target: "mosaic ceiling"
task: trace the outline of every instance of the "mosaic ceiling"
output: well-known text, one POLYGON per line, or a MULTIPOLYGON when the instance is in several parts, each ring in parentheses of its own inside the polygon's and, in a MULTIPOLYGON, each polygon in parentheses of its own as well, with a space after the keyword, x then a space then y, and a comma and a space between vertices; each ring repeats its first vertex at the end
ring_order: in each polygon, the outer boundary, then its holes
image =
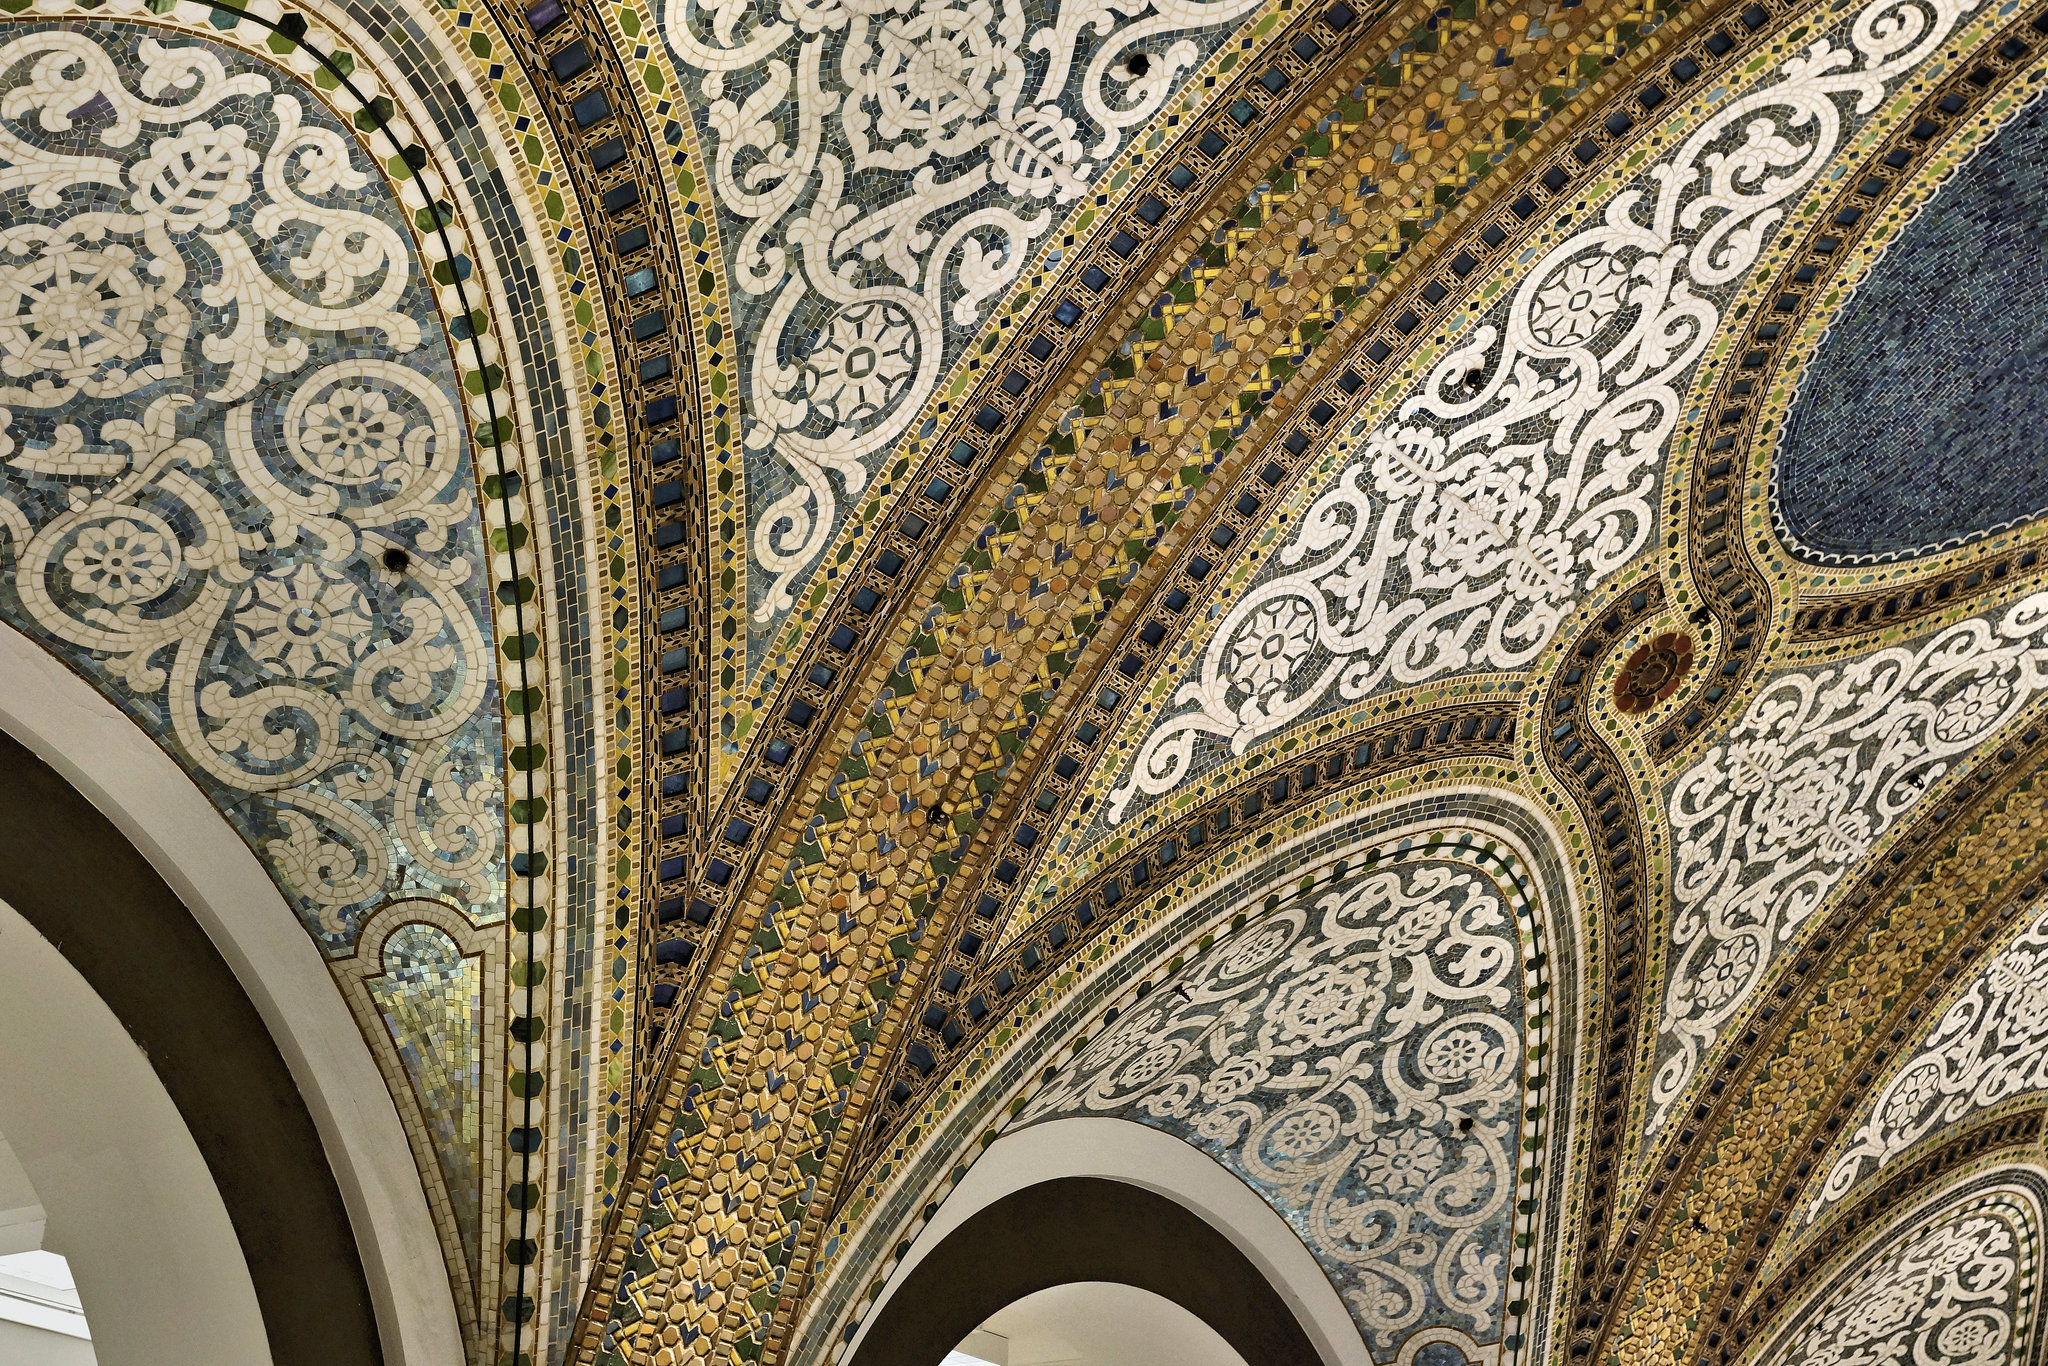
POLYGON ((2048 571, 2039 560, 2048 473, 2030 444, 2040 371, 2048 0, 1019 0, 553 0, 474 7, 326 0, 0 0, 0 618, 64 660, 191 772, 327 963, 406 1125, 473 1363, 849 1362, 902 1257, 991 1144, 1069 1116, 1114 1117, 1179 1139, 1271 1204, 1323 1271, 1376 1363, 1987 1365, 2038 1361, 2048 1034, 2048 571))

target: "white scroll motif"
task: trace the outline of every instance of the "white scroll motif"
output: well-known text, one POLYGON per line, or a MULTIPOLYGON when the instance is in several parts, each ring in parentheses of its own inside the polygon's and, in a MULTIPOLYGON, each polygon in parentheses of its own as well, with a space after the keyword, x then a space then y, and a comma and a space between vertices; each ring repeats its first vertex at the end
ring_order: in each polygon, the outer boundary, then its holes
POLYGON ((280 127, 267 152, 253 145, 246 124, 197 118, 238 96, 269 95, 268 81, 252 72, 227 78, 217 58, 198 49, 141 42, 144 94, 190 90, 179 106, 153 104, 126 89, 111 57, 86 35, 44 31, 0 45, 0 70, 34 59, 30 80, 0 100, 0 118, 36 114, 47 132, 67 132, 82 112, 99 106, 111 115, 94 140, 113 150, 130 147, 143 124, 175 125, 139 158, 50 151, 0 126, 0 185, 25 192, 31 208, 56 209, 66 189, 95 184, 118 192, 114 207, 0 227, 0 404, 48 409, 78 398, 116 397, 184 373, 193 313, 181 295, 191 268, 185 255, 201 243, 218 268, 199 299, 233 311, 233 328, 200 340, 207 359, 232 366, 225 383, 206 397, 230 401, 247 396, 265 374, 286 375, 307 362, 306 342, 294 335, 271 340, 273 318, 323 330, 375 329, 395 351, 420 344, 419 326, 394 306, 410 280, 410 252, 395 230, 374 216, 307 199, 367 184, 333 130, 302 126, 302 106, 293 95, 272 96, 269 107, 280 127), (265 254, 228 217, 254 193, 259 167, 266 197, 250 224, 258 239, 272 240, 294 223, 318 229, 312 249, 289 263, 297 284, 277 282, 262 263, 265 254))
POLYGON ((743 340, 748 449, 769 453, 795 476, 793 487, 765 508, 752 508, 753 555, 771 585, 753 614, 761 623, 790 608, 795 585, 824 551, 836 522, 840 486, 849 495, 866 486, 870 461, 897 441, 933 391, 946 359, 1021 270, 1029 248, 1092 191, 1097 167, 1164 104, 1175 83, 1219 37, 1258 0, 1076 0, 1044 5, 1018 0, 794 0, 777 8, 728 0, 668 0, 660 27, 681 64, 697 75, 705 104, 714 198, 744 224, 732 263, 734 285, 767 305, 757 331, 743 340))
POLYGON ((1877 1096, 1864 1123, 1853 1132, 1808 1209, 1809 1220, 1846 1195, 1864 1173, 1879 1170, 1929 1134, 1953 1126, 1975 1112, 2024 1094, 2048 1091, 2048 916, 2040 916, 2007 948, 1987 962, 1877 1096))
POLYGON ((1687 381, 1721 322, 1716 298, 1751 268, 1790 200, 1820 177, 1843 142, 1845 110, 1865 116, 1982 0, 1876 0, 1855 18, 1847 48, 1822 37, 1782 66, 1777 80, 1715 110, 1684 142, 1529 269, 1521 285, 1438 364, 1304 513, 1295 533, 1209 635, 1194 676, 1171 697, 1175 711, 1152 729, 1108 802, 1108 819, 1123 820, 1135 801, 1168 793, 1192 774, 1198 742, 1224 742, 1234 755, 1310 713, 1332 692, 1349 703, 1388 683, 1408 685, 1464 670, 1528 668, 1575 605, 1639 554, 1652 536, 1660 468, 1687 381))
POLYGON ((2030 1245, 2038 1235, 2021 1211, 1995 1206, 1962 1209, 1909 1236, 1831 1294, 1776 1361, 1786 1366, 2002 1366, 2016 1359, 2015 1322, 2024 1323, 2033 1299, 2031 1277, 2023 1273, 2039 1251, 2030 1245))
POLYGON ((1358 1324, 1386 1348, 1426 1321, 1481 1335, 1501 1325, 1508 1204, 1514 1190, 1522 1082, 1521 971, 1513 918, 1486 879, 1466 867, 1427 864, 1365 877, 1309 906, 1286 907, 1248 927, 1131 1008, 1026 1106, 1019 1123, 1063 1114, 1124 1113, 1219 1154, 1288 1215, 1335 1277, 1358 1324))
POLYGON ((1779 953, 1875 846, 1955 763, 2019 714, 2048 684, 2048 594, 2036 594, 1991 617, 1963 621, 1918 644, 1887 648, 1838 667, 1778 677, 1752 702, 1726 738, 1674 783, 1666 803, 1673 823, 1672 956, 1666 979, 1649 1126, 1654 1131, 1678 1101, 1721 1029, 1758 990, 1779 953))
POLYGON ((373 181, 352 141, 258 72, 230 75, 211 50, 49 28, 0 44, 0 74, 17 83, 0 100, 0 487, 0 541, 15 618, 78 657, 174 750, 223 806, 251 816, 245 827, 322 939, 339 947, 361 908, 384 898, 404 864, 484 910, 496 899, 502 805, 494 761, 482 763, 492 658, 478 587, 481 556, 460 405, 444 352, 391 360, 422 345, 422 327, 403 305, 414 281, 411 245, 393 222, 355 207, 373 181), (127 61, 110 45, 136 43, 127 61))

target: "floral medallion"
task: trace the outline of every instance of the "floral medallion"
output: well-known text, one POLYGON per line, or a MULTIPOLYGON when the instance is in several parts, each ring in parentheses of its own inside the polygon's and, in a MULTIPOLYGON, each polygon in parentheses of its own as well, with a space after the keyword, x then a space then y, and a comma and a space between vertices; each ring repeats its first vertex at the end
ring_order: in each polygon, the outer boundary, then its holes
POLYGON ((1615 679, 1614 696, 1616 708, 1626 714, 1641 713, 1674 695, 1692 666, 1694 647, 1690 637, 1681 633, 1659 634, 1633 652, 1623 664, 1615 679))

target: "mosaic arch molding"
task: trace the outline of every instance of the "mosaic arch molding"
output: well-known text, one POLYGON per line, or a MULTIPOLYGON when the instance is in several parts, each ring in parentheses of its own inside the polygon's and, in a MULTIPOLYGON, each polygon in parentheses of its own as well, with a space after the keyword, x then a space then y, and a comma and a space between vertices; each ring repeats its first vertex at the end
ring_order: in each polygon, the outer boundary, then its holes
MULTIPOLYGON (((1124 711, 1146 705, 1132 699, 1143 696, 1143 686, 1127 687, 1121 677, 1111 676, 1110 685, 1098 691, 1077 689, 1070 708, 1057 701, 1045 710, 1048 720, 1066 711, 1064 735, 1056 732, 1049 742, 1055 747, 1042 752, 1056 761, 1051 782, 1041 767, 1035 777, 1045 785, 1039 796, 1043 818, 1034 811, 1014 808, 1003 818, 993 840, 985 840, 988 862, 980 864, 980 907, 998 906, 993 929, 985 930, 980 921, 985 911, 975 909, 972 927, 979 938, 1000 932, 1005 939, 1030 925, 1023 907, 1007 908, 1002 905, 1012 894, 1006 885, 997 885, 990 873, 991 865, 1000 866, 1005 858, 1030 870, 1043 848, 1053 853, 1070 853, 1070 840, 1061 823, 1068 819, 1058 804, 1048 808, 1041 804, 1048 799, 1057 802, 1062 793, 1069 804, 1089 780, 1072 778, 1075 771, 1100 777, 1107 769, 1096 752, 1095 735, 1104 728, 1113 728, 1124 711)), ((1217 530, 1215 539, 1207 542, 1181 541, 1186 577, 1175 575, 1160 583, 1167 591, 1150 604, 1156 611, 1162 601, 1167 608, 1137 631, 1142 616, 1127 617, 1126 636, 1103 647, 1108 652, 1097 660, 1104 665, 1121 652, 1120 673, 1134 676, 1142 686, 1146 673, 1163 648, 1158 642, 1163 632, 1167 640, 1184 615, 1193 611, 1206 591, 1205 585, 1218 563, 1229 565, 1236 545, 1250 544, 1239 527, 1256 521, 1240 511, 1224 511, 1232 504, 1227 494, 1214 505, 1227 521, 1217 530)), ((1304 425, 1303 430, 1289 436, 1282 446, 1261 448, 1270 458, 1255 486, 1239 498, 1234 507, 1258 506, 1270 495, 1273 480, 1291 477, 1291 470, 1283 469, 1309 448, 1311 427, 1304 425)), ((1329 422, 1328 406, 1317 397, 1317 386, 1312 382, 1295 393, 1295 412, 1317 412, 1316 424, 1329 422)), ((986 985, 987 970, 957 959, 946 965, 961 970, 978 986, 986 985)), ((1029 911, 1043 915, 1042 905, 1057 892, 1041 883, 1032 888, 1036 902, 1029 911)), ((1547 106, 1558 93, 1584 88, 1566 80, 1561 87, 1541 87, 1541 104, 1547 106)), ((1005 729, 1021 743, 1029 737, 1035 715, 1021 717, 1015 729, 1005 729)), ((1491 741, 1499 732, 1499 720, 1487 717, 1486 737, 1491 741)), ((1440 184, 1440 192, 1454 195, 1463 186, 1453 180, 1440 184)), ((1453 729, 1470 719, 1460 714, 1450 717, 1453 729)), ((1086 860, 1061 860, 1065 867, 1086 866, 1086 860)), ((924 1038, 920 1032, 920 1043, 936 1049, 940 1040, 924 1038)), ((1368 363, 1355 352, 1348 358, 1364 369, 1368 363)), ((1075 649, 1088 648, 1085 631, 1075 649)), ((1343 349, 1332 342, 1325 345, 1341 355, 1343 349)), ((1133 567, 1145 557, 1141 550, 1131 562, 1133 567)), ((1348 379, 1343 387, 1349 392, 1358 386, 1348 379)), ((1580 30, 1600 35, 1598 25, 1580 30)), ((984 800, 975 807, 977 817, 987 805, 984 800)), ((1304 364, 1303 376, 1313 378, 1312 369, 1304 364)), ((963 900, 968 906, 975 903, 972 892, 963 900)), ((1093 804, 1096 795, 1091 792, 1083 804, 1093 804)), ((1603 38, 1593 47, 1605 52, 1603 38)), ((1568 59, 1568 68, 1578 61, 1576 54, 1568 59)), ((1341 397, 1333 386, 1330 397, 1341 397)), ((963 999, 972 993, 971 988, 961 993, 963 999)), ((1361 311, 1359 316, 1371 317, 1371 312, 1361 311)), ((1104 603, 1115 599, 1112 590, 1104 603)), ((1339 770, 1333 766, 1330 776, 1335 777, 1339 770)), ((1261 391, 1260 402, 1270 396, 1261 391)), ((1382 355, 1377 346, 1371 354, 1382 355)), ((1190 465, 1182 475, 1193 473, 1190 465)), ((1206 474, 1210 466, 1204 465, 1201 472, 1206 474)), ((1269 434, 1280 435, 1276 427, 1269 434)), ((1256 295, 1263 304, 1266 296, 1256 295)), ((1317 352, 1318 365, 1323 353, 1317 352)), ((991 755, 991 766, 997 756, 991 755)))
MULTIPOLYGON (((1397 867, 1439 856, 1482 867, 1498 852, 1515 870, 1522 906, 1543 918, 1542 936, 1563 936, 1541 966, 1552 987, 1543 993, 1546 1075, 1572 1094, 1535 1120, 1551 1152, 1573 1151, 1564 1134, 1584 1123, 1589 1106, 1578 1079, 1585 1057, 1575 1014, 1563 1005, 1588 968, 1577 960, 1576 931, 1546 908, 1579 904, 1574 879, 1549 851, 1558 848, 1548 817, 1508 789, 1483 787, 1466 776, 1349 813, 1293 840, 1257 842, 1251 834, 1129 908, 1115 921, 1116 952, 1035 986, 1028 997, 1008 1003, 1009 1025, 984 1046, 976 1069, 923 1110, 912 1143, 900 1141, 874 1163, 834 1217, 807 1315, 793 1339, 790 1361, 842 1360, 846 1343, 873 1314, 873 1297, 898 1268, 895 1244, 916 1238, 1002 1134, 1030 1135, 1032 1126, 1016 1118, 1042 1089, 1049 1063, 1063 1079, 1075 1053, 1103 1035, 1106 1015, 1147 999, 1186 964, 1225 952, 1278 904, 1313 903, 1337 872, 1356 878, 1360 866, 1397 867)), ((1532 1168, 1540 1189, 1516 1189, 1538 1211, 1514 1216, 1531 1223, 1521 1256, 1548 1260, 1569 1242, 1571 1213, 1555 1203, 1566 1188, 1564 1162, 1532 1168)), ((1524 1303, 1526 1352, 1541 1354, 1549 1309, 1524 1303)), ((1532 1300, 1546 1297, 1554 1280, 1539 1268, 1532 1300)))
MULTIPOLYGON (((760 923, 757 919, 750 922, 742 922, 740 926, 722 931, 726 937, 724 942, 733 946, 733 953, 738 954, 740 947, 751 943, 752 931, 760 923)), ((718 903, 724 901, 728 893, 719 891, 714 887, 707 886, 701 889, 703 903, 710 911, 712 916, 716 916, 718 912, 718 903), (717 897, 717 902, 711 899, 717 897)), ((694 887, 687 892, 682 893, 678 901, 679 909, 688 902, 689 895, 700 891, 700 888, 694 887)), ((772 1269, 763 1268, 763 1273, 772 1283, 780 1274, 772 1269)), ((636 1265, 632 1273, 636 1283, 640 1278, 648 1273, 636 1265)), ((693 933, 687 927, 679 924, 677 928, 687 940, 693 933)), ((601 1297, 608 1300, 614 1293, 610 1287, 606 1287, 600 1293, 601 1297)), ((860 799, 864 804, 872 800, 871 795, 863 794, 860 799)), ((720 877, 731 881, 731 875, 721 871, 720 877)), ((715 1051, 724 1052, 722 1046, 714 1045, 715 1051)), ((827 932, 828 944, 831 939, 831 934, 827 932)), ((922 707, 926 704, 921 700, 918 706, 922 707)), ((658 1254, 650 1253, 650 1256, 658 1258, 658 1254)), ((672 1197, 663 1195, 664 1201, 672 1197)), ((780 937, 781 931, 777 930, 777 937, 780 937)), ((804 942, 800 936, 797 942, 804 942)), ((747 949, 748 953, 752 953, 753 949, 747 949)), ((723 886, 725 882, 721 882, 717 885, 723 886)), ((725 862, 722 856, 720 863, 725 862)), ((782 970, 778 965, 777 971, 782 970)), ((822 1146, 818 1151, 823 1152, 822 1146)), ((708 1019, 702 1023, 709 1023, 708 1019)), ((681 919, 680 913, 678 919, 681 919)))
MULTIPOLYGON (((539 642, 544 634, 532 608, 530 535, 522 534, 526 511, 517 476, 516 448, 502 440, 512 435, 513 408, 497 359, 497 341, 480 327, 460 342, 464 360, 478 367, 463 386, 484 439, 500 441, 494 450, 500 472, 488 480, 483 514, 500 549, 491 566, 501 577, 498 592, 513 617, 526 616, 529 629, 506 640, 504 668, 536 684, 540 682, 539 642), (492 413, 501 415, 507 424, 501 428, 492 413)), ((395 155, 383 164, 416 214, 430 208, 421 186, 430 185, 427 195, 447 188, 456 200, 465 201, 465 186, 440 181, 422 147, 413 143, 409 123, 387 103, 370 101, 363 88, 378 92, 378 79, 335 46, 324 30, 309 30, 302 16, 243 14, 185 5, 150 22, 170 26, 188 20, 207 39, 221 39, 220 29, 247 19, 269 39, 267 61, 289 54, 288 62, 318 75, 358 112, 360 131, 376 130, 388 139, 395 155), (309 56, 306 38, 326 45, 320 57, 309 56)), ((464 252, 462 229, 448 219, 449 203, 443 199, 439 215, 427 211, 416 226, 431 230, 419 241, 441 247, 441 276, 437 281, 450 315, 484 321, 482 288, 492 289, 500 307, 504 298, 464 252)), ((511 826, 528 872, 537 872, 550 835, 546 818, 538 802, 527 802, 511 826)), ((537 987, 545 978, 534 970, 531 949, 548 947, 535 936, 545 920, 541 914, 528 914, 525 930, 515 935, 515 976, 525 974, 537 987)), ((532 743, 514 746, 513 781, 545 781, 544 746, 532 743)), ((511 883, 517 902, 544 912, 550 891, 545 878, 536 881, 522 876, 511 883)), ((506 1079, 507 1085, 534 1091, 527 1077, 545 1074, 537 1056, 521 1056, 527 1066, 506 1079)), ((502 1271, 512 1282, 532 1282, 533 1258, 505 1264, 502 1271)), ((535 1168, 538 1149, 514 1155, 508 1164, 514 1171, 535 1168)), ((526 714, 523 710, 506 723, 517 740, 526 740, 526 714)), ((537 688, 519 691, 533 702, 536 714, 547 714, 537 688)), ((519 1314, 509 1332, 531 1335, 519 1314)), ((403 105, 412 93, 400 82, 394 86, 403 105)), ((353 39, 365 53, 376 50, 357 33, 353 39)), ((343 16, 335 26, 349 33, 351 23, 343 16)), ((485 1204, 486 1213, 496 1213, 496 1201, 485 1204)), ((538 1190, 537 1183, 521 1182, 520 1188, 538 1190)))
MULTIPOLYGON (((1883 617, 1898 615, 1901 621, 1910 620, 1910 615, 1899 613, 1905 607, 1908 613, 1935 603, 1961 599, 1954 592, 1959 587, 1981 590, 1985 583, 2005 579, 2012 570, 2030 568, 2038 557, 2029 550, 1997 547, 2004 552, 2002 558, 1990 564, 1980 562, 1972 567, 1957 568, 1958 557, 1950 557, 1947 563, 1921 568, 1924 575, 1941 574, 1944 578, 1923 577, 1917 590, 1909 583, 1903 590, 1893 589, 1882 601, 1883 617)), ((1754 609, 1759 595, 1749 590, 1731 591, 1726 583, 1709 583, 1715 591, 1704 594, 1711 603, 1733 599, 1731 631, 1709 640, 1723 655, 1721 673, 1739 673, 1752 662, 1742 655, 1754 644, 1755 632, 1747 628, 1758 619, 1754 609)), ((1711 704, 1728 696, 1731 690, 1716 681, 1716 686, 1706 690, 1703 700, 1697 686, 1645 719, 1648 724, 1662 727, 1661 734, 1654 734, 1655 743, 1651 752, 1663 749, 1684 738, 1687 731, 1695 732, 1717 708, 1711 704)), ((1698 619, 1688 624, 1680 614, 1673 613, 1646 629, 1642 647, 1647 650, 1650 639, 1648 631, 1674 631, 1698 634, 1698 619)), ((1284 763, 1284 750, 1269 746, 1262 751, 1255 751, 1249 763, 1231 766, 1221 770, 1229 779, 1239 778, 1255 764, 1279 759, 1284 763)), ((1985 66, 1973 70, 1971 82, 1963 87, 1981 104, 1984 87, 1993 83, 1993 67, 1985 66)), ((1837 226, 1844 217, 1861 216, 1865 210, 1854 205, 1844 208, 1838 204, 1828 206, 1828 214, 1809 213, 1810 217, 1837 226)), ((1992 121, 2008 112, 2012 106, 2010 97, 2000 93, 1983 115, 1986 121, 1992 121)), ((1620 608, 1620 617, 1641 608, 1646 599, 1644 593, 1628 599, 1628 588, 1623 588, 1615 597, 1627 600, 1620 608)), ((1573 689, 1560 686, 1561 679, 1554 675, 1551 687, 1561 708, 1571 702, 1573 689)), ((1617 684, 1622 681, 1615 675, 1613 662, 1602 667, 1599 676, 1603 684, 1617 684)), ((1572 750, 1583 750, 1583 746, 1575 739, 1562 746, 1546 745, 1551 751, 1564 750, 1562 757, 1570 759, 1572 750)), ((1678 596, 1681 601, 1697 592, 1696 585, 1680 579, 1678 596)), ((1704 515, 1710 532, 1727 519, 1723 513, 1709 513, 1704 515)), ((1810 620, 1828 615, 1828 608, 1798 612, 1798 617, 1810 620)), ((1881 605, 1877 599, 1866 602, 1860 614, 1860 621, 1870 621, 1872 608, 1881 605)), ((1945 115, 1969 108, 1972 101, 1957 99, 1945 115)), ((1895 173, 1902 162, 1894 156, 1884 168, 1887 173, 1895 173)), ((1722 471, 1720 476, 1725 482, 1725 466, 1717 462, 1705 472, 1712 476, 1717 468, 1722 471)), ((1938 131, 1958 123, 1950 118, 1946 123, 1925 125, 1938 131)), ((1576 684, 1582 671, 1575 667, 1569 671, 1570 682, 1576 684)), ((1795 254, 1802 277, 1811 273, 1795 254)), ((1948 84, 1961 85, 1963 81, 1959 72, 1948 84)), ((1712 496, 1707 501, 1709 508, 1720 501, 1719 496, 1712 496)), ((1654 599, 1660 595, 1653 586, 1647 597, 1654 599)), ((1585 789, 1590 793, 1601 787, 1597 782, 1585 789)), ((1623 903, 1633 903, 1636 897, 1622 896, 1623 903)), ((1838 609, 1834 617, 1838 626, 1843 614, 1838 609)), ((1781 305, 1792 297, 1779 293, 1781 305)), ((1951 92, 1944 90, 1939 97, 1947 101, 1951 92)), ((1872 196, 1859 190, 1861 200, 1867 200, 1872 196)), ((1785 267, 1786 277, 1793 273, 1792 264, 1785 267)), ((1577 765, 1583 773, 1585 760, 1580 758, 1577 765)), ((1736 380, 1737 385, 1756 382, 1752 380, 1736 380)), ((1710 546, 1716 543, 1710 536, 1705 543, 1710 546)), ((1727 548, 1724 535, 1720 540, 1722 548, 1727 548)), ((1937 97, 1929 96, 1928 103, 1932 105, 1937 97)), ((1715 489, 1708 487, 1707 494, 1715 495, 1715 489)), ((2004 58, 1994 57, 1990 61, 2003 62, 2004 58)), ((1722 410, 1739 414, 1740 409, 1722 410)), ((1653 736, 1645 735, 1642 740, 1649 741, 1653 736)), ((1717 448, 1723 438, 1715 438, 1717 448)), ((1904 164, 1910 164, 1911 158, 1904 158, 1904 164)), ((1036 823, 1029 815, 1023 818, 1036 823)), ((1592 772, 1602 771, 1596 765, 1592 772)), ((1838 225, 1833 231, 1843 231, 1838 225)), ((1610 719, 1608 729, 1614 728, 1610 719)))

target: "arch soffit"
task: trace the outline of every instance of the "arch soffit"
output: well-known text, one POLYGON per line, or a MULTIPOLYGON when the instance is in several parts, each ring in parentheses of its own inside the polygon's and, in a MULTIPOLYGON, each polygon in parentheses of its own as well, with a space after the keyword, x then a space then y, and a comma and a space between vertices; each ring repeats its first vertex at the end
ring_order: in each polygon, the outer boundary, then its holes
POLYGON ((1009 1197, 1056 1180, 1093 1176, 1139 1187, 1183 1205, 1225 1236, 1285 1301, 1327 1366, 1372 1366, 1372 1359, 1334 1288, 1285 1219, 1265 1200, 1210 1156, 1177 1138, 1137 1122, 1113 1117, 1076 1117, 1050 1121, 1005 1134, 986 1150, 897 1262, 859 1333, 847 1344, 844 1359, 857 1362, 868 1331, 917 1268, 978 1213, 1009 1197))
POLYGON ((254 855, 180 766, 103 695, 22 633, 0 624, 0 726, 85 796, 139 851, 203 928, 256 1008, 304 1097, 349 1212, 376 1308, 384 1351, 391 1366, 463 1359, 462 1339, 438 1229, 429 1211, 418 1166, 378 1065, 317 950, 254 855))
MULTIPOLYGON (((98 1359, 109 1364, 156 1361, 166 1366, 271 1366, 273 1358, 263 1310, 232 1215, 185 1118, 121 1018, 63 953, 21 911, 1 900, 0 904, 0 1126, 48 1215, 42 1246, 67 1258, 78 1285, 98 1359), (54 1074, 70 1085, 50 1086, 54 1074)), ((348 1325, 336 1325, 338 1337, 349 1339, 348 1325)))

